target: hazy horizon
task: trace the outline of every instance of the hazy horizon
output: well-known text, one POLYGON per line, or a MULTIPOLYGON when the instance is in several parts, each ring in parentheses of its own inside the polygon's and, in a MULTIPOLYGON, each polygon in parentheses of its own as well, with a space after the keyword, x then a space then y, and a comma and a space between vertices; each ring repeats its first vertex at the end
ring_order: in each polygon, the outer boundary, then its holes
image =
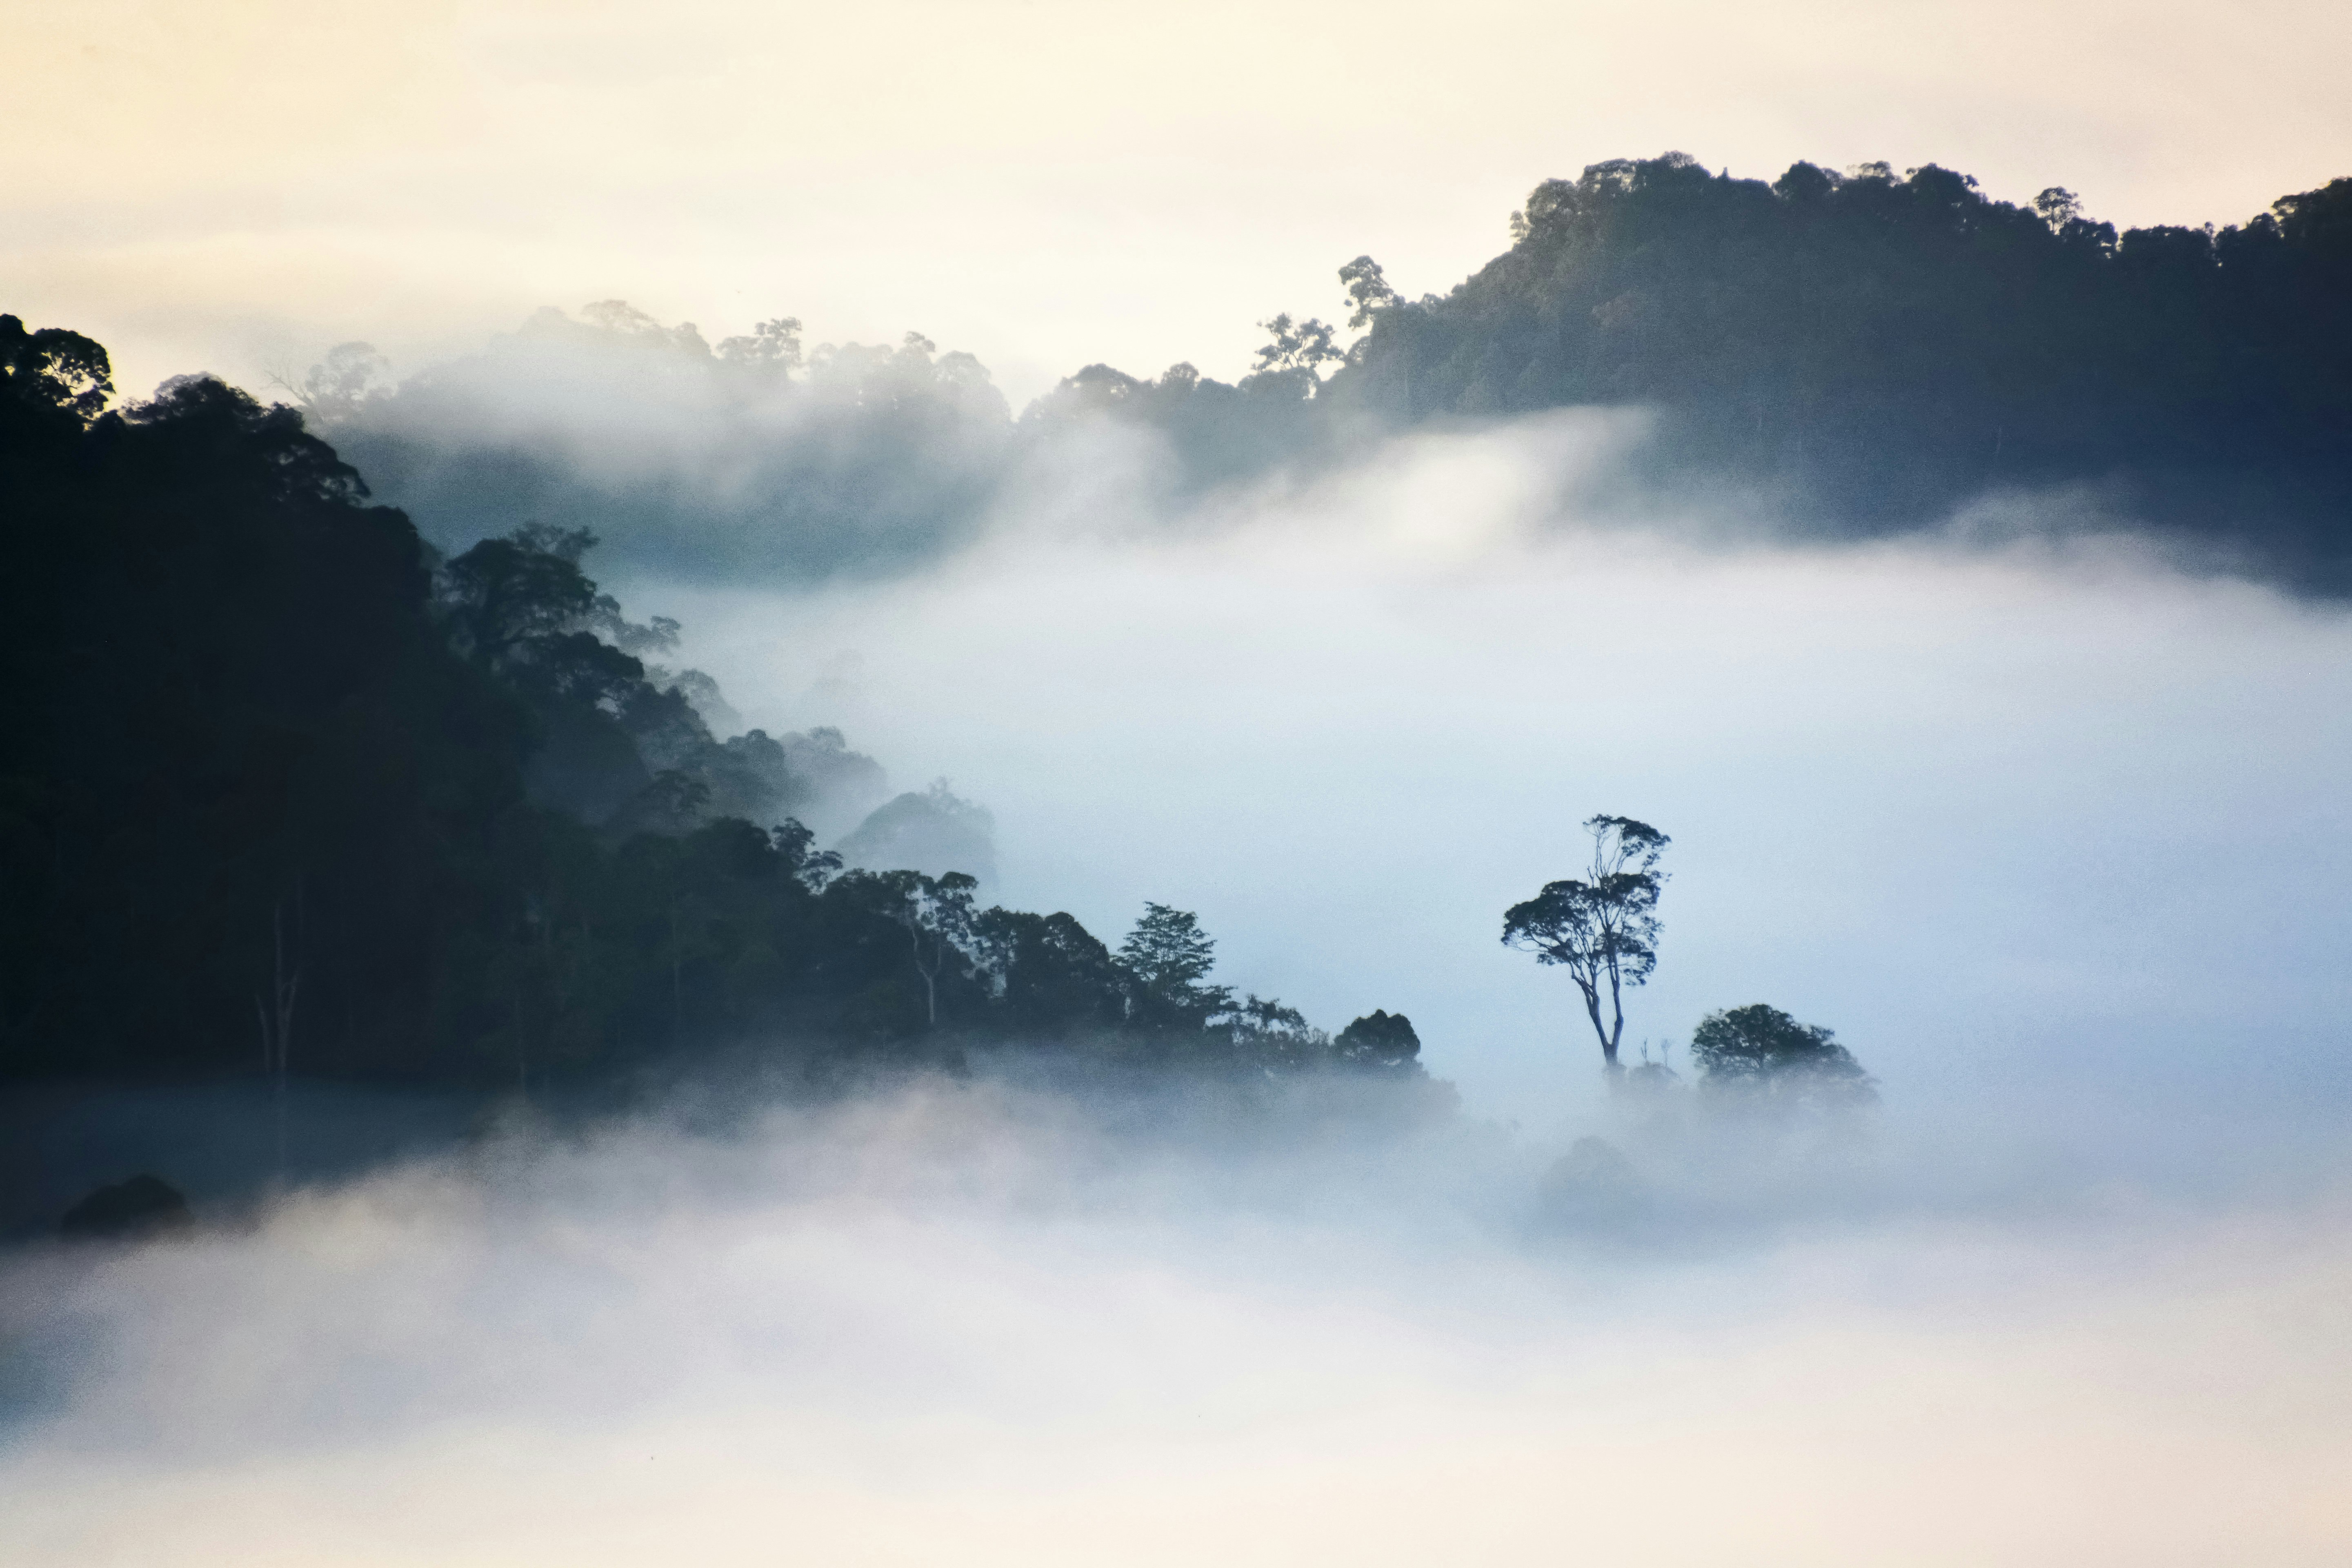
POLYGON ((2063 184, 2117 225, 2233 223, 2344 171, 2352 122, 2330 68, 2352 39, 2341 8, 2299 3, 2234 8, 2224 26, 2189 8, 1918 5, 1898 9, 1480 5, 1437 27, 1411 9, 1297 4, 1146 16, 1087 4, 899 4, 845 11, 445 0, 399 9, 242 0, 194 15, 110 0, 16 18, 28 121, 73 128, 69 152, 33 135, 0 153, 13 220, 0 256, 16 311, 108 342, 132 394, 169 375, 206 370, 258 391, 346 339, 375 342, 404 374, 463 352, 541 307, 624 297, 666 321, 694 320, 713 341, 773 315, 800 315, 816 339, 894 342, 909 329, 982 357, 1017 405, 1097 360, 1145 375, 1182 359, 1227 379, 1241 371, 1268 315, 1334 313, 1336 267, 1369 251, 1409 296, 1447 289, 1503 247, 1506 219, 1536 184, 1600 160, 1685 150, 1709 165, 1769 178, 1795 160, 1954 166, 2011 202, 2063 184))

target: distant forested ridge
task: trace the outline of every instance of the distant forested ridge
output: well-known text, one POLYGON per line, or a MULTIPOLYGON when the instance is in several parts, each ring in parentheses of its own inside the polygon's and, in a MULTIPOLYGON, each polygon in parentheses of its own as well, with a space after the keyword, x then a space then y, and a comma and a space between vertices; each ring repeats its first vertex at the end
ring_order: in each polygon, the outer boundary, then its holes
POLYGON ((2114 230, 2056 186, 2022 204, 1989 197, 1963 173, 1866 164, 1841 174, 1800 163, 1770 183, 1712 172, 1679 154, 1593 163, 1576 179, 1544 181, 1513 218, 1511 247, 1445 295, 1400 296, 1370 256, 1339 268, 1347 322, 1273 315, 1249 373, 1225 384, 1183 363, 1150 376, 1091 363, 1014 416, 979 361, 909 332, 899 345, 821 344, 803 352, 799 320, 782 316, 719 343, 614 300, 537 315, 480 353, 396 381, 366 344, 343 344, 294 390, 311 419, 437 542, 458 548, 530 517, 561 516, 598 531, 613 564, 635 574, 793 582, 908 571, 975 540, 1003 509, 1030 506, 1074 470, 1123 479, 1116 504, 1141 518, 1212 489, 1345 459, 1386 431, 1580 405, 1643 407, 1656 417, 1633 472, 1637 509, 1679 500, 1816 537, 1871 537, 1937 526, 1981 498, 2064 490, 2063 504, 2008 510, 2015 527, 2151 527, 2200 563, 2334 595, 2352 588, 2352 179, 2284 197, 2239 226, 2114 230))
POLYGON ((1119 500, 1141 508, 1270 471, 1328 445, 1311 373, 1280 367, 1226 384, 1181 364, 1148 382, 1092 366, 1015 417, 978 359, 908 331, 898 344, 802 343, 799 320, 783 316, 713 344, 690 322, 665 325, 622 301, 606 300, 572 315, 547 308, 476 353, 398 380, 369 344, 341 344, 289 391, 312 424, 416 521, 429 541, 455 549, 510 529, 517 518, 561 517, 596 531, 614 569, 668 579, 797 583, 914 571, 979 539, 1001 507, 1053 490, 1074 469, 1133 469, 1150 480, 1119 500))
POLYGON ((85 337, 0 316, 0 513, 11 522, 0 626, 12 702, 0 738, 0 1079, 205 1077, 261 1072, 485 1087, 612 1073, 710 1045, 782 1051, 817 1075, 895 1064, 954 1065, 969 1047, 1003 1040, 1108 1060, 1256 1073, 1329 1067, 1417 1076, 1411 1029, 1325 1035, 1293 1009, 1210 983, 1213 944, 1191 914, 1153 905, 1116 952, 1070 917, 980 907, 989 820, 942 785, 883 801, 879 768, 834 732, 737 734, 709 678, 646 662, 676 643, 672 623, 633 624, 583 570, 588 533, 526 523, 444 559, 292 410, 197 377, 114 412, 106 352, 85 337), (859 825, 830 852, 803 819, 859 825))
POLYGON ((1343 274, 1370 328, 1318 395, 1395 420, 1507 414, 1579 404, 1643 404, 1664 417, 1651 459, 1660 472, 1750 484, 1825 533, 1885 533, 1938 520, 1975 496, 2006 488, 2104 484, 2117 512, 2181 529, 2253 566, 2335 592, 2352 587, 2352 179, 2284 198, 2240 226, 2114 230, 2054 187, 2023 206, 1986 197, 1971 177, 1929 164, 1900 175, 1880 163, 1837 174, 1801 162, 1770 183, 1710 173, 1687 155, 1594 163, 1577 179, 1545 181, 1513 218, 1514 246, 1446 296, 1402 300, 1366 258, 1343 274))

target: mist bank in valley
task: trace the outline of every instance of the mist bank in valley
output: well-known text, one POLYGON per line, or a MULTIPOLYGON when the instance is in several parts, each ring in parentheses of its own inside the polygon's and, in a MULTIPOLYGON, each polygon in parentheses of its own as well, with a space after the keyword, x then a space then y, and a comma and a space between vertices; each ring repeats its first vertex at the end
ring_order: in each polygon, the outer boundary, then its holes
MULTIPOLYGON (((1927 525, 2010 483, 2129 490, 2082 453, 2122 451, 2125 397, 2197 396, 2251 416, 2174 456, 2319 487, 2333 363, 2294 357, 2328 341, 2338 186, 2217 236, 2109 235, 2054 191, 2032 210, 1987 200, 1946 171, 1795 171, 1768 187, 1671 158, 1601 165, 1536 193, 1507 255, 1445 298, 1401 299, 1369 258, 1343 268, 1356 341, 1316 320, 1275 316, 1254 373, 1226 385, 1181 365, 1149 381, 1092 365, 1015 418, 976 361, 926 342, 807 348, 788 317, 716 343, 610 301, 576 321, 550 311, 479 357, 396 383, 351 344, 305 379, 296 410, 192 377, 111 415, 104 350, 69 332, 9 330, 7 437, 20 514, 51 520, 9 584, 10 637, 32 717, 8 742, 8 946, 0 984, 0 1054, 18 1077, 268 1071, 523 1089, 751 1037, 797 1041, 813 1079, 956 1062, 968 1042, 1025 1038, 1212 1072, 1408 1067, 1285 1004, 1167 959, 1206 934, 1152 887, 1078 917, 990 907, 999 870, 990 811, 947 783, 894 793, 878 761, 815 714, 747 729, 715 679, 677 664, 680 627, 626 616, 588 568, 762 584, 913 574, 1011 521, 1115 531, 1154 518, 1249 523, 1283 509, 1203 494, 1258 483, 1330 513, 1337 540, 1394 501, 1430 513, 1409 531, 1432 542, 1498 521, 1444 487, 1372 500, 1477 419, 1614 398, 1641 417, 1520 419, 1494 437, 1549 433, 1586 456, 1645 427, 1648 444, 1583 474, 1637 511, 1687 482, 1841 536, 1927 525), (2074 431, 2011 476, 1945 462, 1972 418, 2058 385, 2016 359, 2018 322, 2088 314, 2107 336, 2053 337, 2068 374, 2125 343, 2173 345, 2163 374, 2109 370, 2074 385, 2074 431), (1827 461, 1857 419, 1873 426, 1843 510, 1827 461), (1815 422, 1791 446, 1763 439, 1791 408, 1815 422), (2288 443, 2258 464, 2230 429, 2288 443), (2319 324, 2292 343, 2274 317, 2292 308, 2319 324), (1836 331, 1790 325, 1801 295, 1836 331), (384 496, 416 497, 431 542, 384 496)), ((2226 520, 2170 519, 2239 563, 2323 587, 2321 533, 2292 571, 2287 535, 2310 520, 2282 502, 2256 535, 2226 520)), ((1564 510, 1514 458, 1515 528, 1551 528, 1564 510)), ((1378 1020, 1400 997, 1323 997, 1324 1017, 1378 1020)), ((1681 1011, 1690 1020, 1778 986, 1742 986, 1681 1011)), ((2021 507, 2031 529, 2084 510, 2021 507)))
POLYGON ((898 345, 803 344, 799 320, 782 316, 713 346, 691 323, 669 327, 619 301, 541 314, 478 353, 396 380, 364 344, 344 344, 296 388, 316 423, 437 542, 461 546, 532 518, 595 529, 620 571, 779 584, 902 572, 967 545, 1013 511, 1159 517, 1199 492, 1316 468, 1398 429, 1591 405, 1647 411, 1647 434, 1588 486, 1590 505, 1640 518, 1699 503, 1751 529, 1823 539, 1884 537, 1938 527, 1990 498, 2056 490, 2071 497, 2018 527, 2143 529, 2187 561, 2335 595, 2351 583, 2343 522, 2352 498, 2352 180, 2291 195, 2238 226, 2114 230, 2060 187, 2009 203, 1946 168, 1828 170, 1801 163, 1772 182, 1732 178, 1679 154, 1603 163, 1538 186, 1513 219, 1511 248, 1444 295, 1402 296, 1370 256, 1341 268, 1347 323, 1275 315, 1250 373, 1228 384, 1182 363, 1152 376, 1087 365, 1015 416, 977 361, 910 333, 898 345))
MULTIPOLYGON (((1217 944, 1192 911, 1151 900, 1115 947, 1066 911, 1032 912, 988 901, 996 873, 992 814, 947 784, 890 795, 881 766, 835 729, 747 730, 712 677, 670 666, 682 629, 665 616, 636 622, 587 573, 592 534, 533 522, 443 556, 292 411, 199 377, 110 413, 108 356, 88 338, 0 318, 10 505, 36 520, 7 582, 5 622, 24 719, 4 736, 8 875, 0 905, 0 1079, 133 1082, 261 1076, 281 1096, 305 1077, 528 1093, 667 1068, 700 1050, 757 1047, 808 1086, 840 1086, 878 1071, 963 1070, 971 1052, 1014 1046, 1097 1067, 1250 1079, 1336 1073, 1420 1079, 1420 1036, 1403 1014, 1371 1005, 1331 1032, 1294 1006, 1218 980, 1217 944)), ((1548 925, 1553 945, 1601 942, 1615 989, 1617 926, 1548 925)), ((1622 1012, 1603 1052, 1614 1068, 1622 1012)))
POLYGON ((79 1189, 202 1143, 149 1246, 40 1242, 0 1252, 0 1556, 32 1563, 211 1562, 254 1551, 432 1563, 709 1560, 1105 1562, 1556 1563, 1564 1542, 1633 1559, 1880 1563, 1888 1558, 2340 1561, 2343 1372, 2326 1358, 2351 1267, 2336 1090, 2269 1037, 2334 1006, 2341 910, 2326 691, 2343 620, 2238 584, 2040 574, 2031 563, 1889 552, 1685 553, 1627 573, 1619 533, 1520 549, 1526 424, 1359 474, 1303 521, 1117 551, 1038 539, 885 589, 746 599, 758 660, 681 669, 685 627, 623 612, 576 527, 525 523, 436 552, 297 416, 200 379, 110 415, 98 345, 0 321, 0 501, 39 521, 0 587, 20 721, 0 732, 0 997, 11 1075, 85 1079, 0 1094, 0 1159, 47 1167, 45 1226, 79 1189), (1179 883, 1114 946, 1093 901, 983 908, 981 808, 946 785, 894 795, 866 752, 924 755, 927 732, 1005 814, 1005 883, 1060 832, 1066 860, 1179 883), (1521 1131, 1467 1114, 1418 1067, 1420 1029, 1520 1059, 1625 1054, 1618 1092, 1521 1131), (845 625, 874 649, 874 729, 786 728, 766 701, 843 645, 845 625), (2049 1128, 2076 1140, 2167 1062, 2193 1058, 2194 1111, 2133 1128, 2138 1164, 2047 1160, 2049 1128), (1331 1035, 1241 985, 1269 946, 1282 986, 1321 971, 1375 1010, 1331 1035), (2226 1089, 2261 1076, 2296 1100, 2291 1126, 2231 1124, 2226 1089), (254 1193, 290 1076, 291 1182, 254 1193), (1500 542, 1484 558, 1412 523, 1430 512, 1500 542), (1655 1018, 1698 1019, 1687 1054, 1652 1056, 1655 1018), (1974 1098, 1921 1094, 1928 1058, 1974 1098))

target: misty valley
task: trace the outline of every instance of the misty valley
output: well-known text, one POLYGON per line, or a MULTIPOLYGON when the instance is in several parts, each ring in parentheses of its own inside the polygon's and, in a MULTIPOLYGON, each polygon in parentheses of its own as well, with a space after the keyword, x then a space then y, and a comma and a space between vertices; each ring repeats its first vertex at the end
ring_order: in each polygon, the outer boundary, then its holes
POLYGON ((68 325, 0 315, 0 625, 12 697, 0 756, 0 1552, 22 1563, 2315 1563, 2352 1539, 2343 1290, 2352 1280, 2341 687, 2352 636, 2352 178, 2288 195, 2238 226, 2115 227, 2060 186, 2011 203, 1936 164, 1737 179, 1675 153, 1537 185, 1499 255, 1446 294, 1404 298, 1369 255, 1338 269, 1340 320, 1276 313, 1245 376, 1083 367, 1016 413, 977 358, 927 339, 809 344, 791 316, 717 339, 609 299, 404 373, 356 340, 260 395, 203 374, 119 398, 108 347, 68 325))

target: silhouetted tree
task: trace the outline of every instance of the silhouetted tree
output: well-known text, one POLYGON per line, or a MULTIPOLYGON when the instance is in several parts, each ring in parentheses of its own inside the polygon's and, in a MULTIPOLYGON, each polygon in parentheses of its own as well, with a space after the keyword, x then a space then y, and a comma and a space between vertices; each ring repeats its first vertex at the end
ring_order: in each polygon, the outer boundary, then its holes
POLYGON ((1145 912, 1121 943, 1118 957, 1129 981, 1129 1013, 1131 1023, 1146 1030, 1200 1029, 1213 1016, 1234 1006, 1232 988, 1205 983, 1213 964, 1215 941, 1201 929, 1195 914, 1148 900, 1145 912))
POLYGON ((1257 325, 1269 334, 1269 341, 1255 352, 1256 373, 1262 375, 1291 375, 1303 377, 1303 388, 1310 393, 1319 380, 1321 366, 1341 361, 1346 355, 1336 344, 1334 328, 1314 318, 1295 322, 1286 312, 1257 325))
POLYGON ((968 874, 950 871, 937 879, 907 870, 878 874, 899 896, 892 915, 909 934, 913 961, 924 982, 927 1026, 938 1026, 938 984, 941 971, 951 960, 967 961, 975 942, 973 896, 978 881, 968 874))
POLYGON ((1379 313, 1399 303, 1395 290, 1385 279, 1383 268, 1367 254, 1343 266, 1338 274, 1353 308, 1347 326, 1353 331, 1369 326, 1379 313))
POLYGON ((47 408, 82 423, 97 417, 113 394, 110 359, 102 345, 79 333, 57 327, 29 331, 16 315, 0 315, 0 386, 5 386, 5 402, 18 409, 47 408))
POLYGON ((726 338, 717 345, 717 357, 725 362, 769 372, 782 380, 803 364, 802 323, 798 318, 777 318, 758 323, 751 335, 726 338))
POLYGON ((1409 1068, 1416 1062, 1422 1043, 1406 1016, 1377 1010, 1352 1021, 1333 1039, 1334 1054, 1339 1060, 1349 1064, 1393 1070, 1409 1068))
POLYGON ((1875 1100, 1874 1085, 1849 1050, 1836 1042, 1830 1028, 1802 1024, 1777 1007, 1758 1004, 1708 1014, 1694 1032, 1690 1053, 1701 1070, 1701 1087, 1718 1090, 1735 1089, 1786 1104, 1828 1107, 1866 1104, 1875 1100))
POLYGON ((1593 858, 1586 878, 1548 882, 1536 898, 1511 907, 1506 913, 1502 939, 1505 945, 1533 952, 1540 963, 1564 966, 1578 986, 1610 1072, 1619 1071, 1619 1048, 1623 1028, 1622 989, 1643 984, 1654 969, 1659 923, 1654 910, 1665 877, 1656 867, 1670 840, 1652 826, 1631 818, 1601 815, 1588 819, 1584 826, 1593 839, 1593 858), (1601 1006, 1604 990, 1610 1012, 1605 1024, 1601 1006))

